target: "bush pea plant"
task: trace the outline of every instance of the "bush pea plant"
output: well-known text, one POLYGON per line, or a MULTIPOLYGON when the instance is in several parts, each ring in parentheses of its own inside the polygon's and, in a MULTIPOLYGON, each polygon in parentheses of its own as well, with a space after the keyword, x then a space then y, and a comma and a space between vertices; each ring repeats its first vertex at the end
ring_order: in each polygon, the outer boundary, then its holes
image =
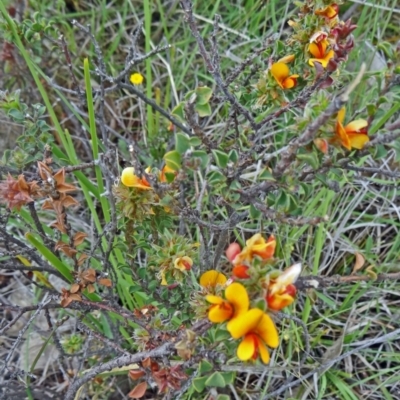
POLYGON ((3 133, 14 128, 15 144, 4 150, 0 167, 0 274, 3 347, 0 368, 2 398, 122 399, 216 399, 399 398, 399 253, 400 248, 398 187, 400 152, 400 48, 395 40, 400 12, 390 0, 367 4, 331 0, 214 2, 112 1, 0 2, 2 89, 0 96, 3 133))

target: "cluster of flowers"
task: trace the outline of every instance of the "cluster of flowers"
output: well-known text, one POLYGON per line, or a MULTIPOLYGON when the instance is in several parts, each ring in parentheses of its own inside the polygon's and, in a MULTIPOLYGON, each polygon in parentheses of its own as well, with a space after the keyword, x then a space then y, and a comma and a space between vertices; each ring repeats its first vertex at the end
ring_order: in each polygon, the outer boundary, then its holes
MULTIPOLYGON (((138 189, 147 190, 151 190, 152 188, 145 176, 143 176, 140 178, 136 175, 133 167, 127 167, 122 171, 121 176, 121 181, 125 186, 130 187, 134 187, 138 189)), ((164 166, 160 172, 158 177, 160 182, 164 183, 168 182, 167 174, 175 174, 175 171, 168 166, 164 166)), ((151 168, 149 167, 145 169, 146 174, 151 174, 151 168)))
MULTIPOLYGON (((332 72, 338 68, 338 62, 346 60, 348 52, 355 44, 349 35, 356 27, 356 25, 352 25, 350 21, 345 23, 339 20, 338 15, 339 9, 338 4, 334 3, 323 8, 314 10, 314 15, 320 20, 317 24, 317 30, 312 34, 308 36, 307 52, 312 56, 308 60, 309 65, 316 68, 318 76, 324 68, 332 72)), ((328 147, 328 142, 335 145, 341 145, 349 150, 354 149, 362 149, 369 140, 367 134, 368 122, 362 118, 351 122, 344 126, 345 107, 338 113, 334 132, 332 137, 327 140, 319 138, 315 141, 317 147, 326 154, 328 147)), ((296 87, 299 74, 291 74, 288 64, 295 60, 295 55, 291 54, 280 59, 271 65, 269 71, 279 87, 283 90, 291 89, 296 87)), ((299 32, 295 37, 303 38, 306 34, 300 21, 294 21, 290 20, 289 25, 299 32)), ((326 87, 332 83, 332 79, 329 77, 325 83, 326 87)))
POLYGON ((200 284, 206 291, 205 299, 211 304, 208 310, 208 319, 214 323, 227 323, 226 327, 233 339, 242 339, 236 351, 238 358, 243 361, 254 360, 260 356, 263 363, 269 363, 270 357, 267 347, 276 348, 279 343, 279 336, 275 325, 268 311, 278 311, 294 302, 296 294, 296 288, 294 284, 301 272, 301 264, 296 264, 281 272, 275 271, 262 278, 261 286, 263 290, 263 309, 259 308, 261 301, 257 300, 257 307, 251 307, 251 300, 245 283, 251 281, 252 275, 256 275, 257 261, 263 262, 272 260, 274 254, 276 243, 274 236, 270 236, 266 241, 259 233, 247 240, 245 248, 241 249, 239 244, 233 242, 226 251, 227 258, 233 264, 232 277, 228 280, 225 275, 215 270, 206 271, 200 278, 200 284), (216 290, 221 287, 225 288, 223 297, 215 294, 216 290))

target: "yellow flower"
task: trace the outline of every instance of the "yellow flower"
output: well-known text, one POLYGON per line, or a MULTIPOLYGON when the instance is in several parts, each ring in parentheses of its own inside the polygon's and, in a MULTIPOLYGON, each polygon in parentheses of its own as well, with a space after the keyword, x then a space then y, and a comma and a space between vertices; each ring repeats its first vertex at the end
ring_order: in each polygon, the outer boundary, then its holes
POLYGON ((354 120, 345 126, 343 126, 343 122, 345 117, 345 108, 343 108, 338 112, 336 124, 335 137, 331 140, 334 142, 338 142, 342 145, 347 149, 350 150, 353 148, 362 149, 369 140, 367 133, 368 122, 363 119, 354 120))
MULTIPOLYGON (((297 78, 300 76, 296 74, 290 76, 290 71, 288 66, 283 62, 277 62, 272 65, 270 70, 272 75, 275 79, 279 86, 283 89, 289 89, 295 87, 297 83, 297 78)), ((286 56, 289 57, 291 56, 286 56)))
POLYGON ((316 16, 317 15, 323 16, 329 19, 333 19, 334 18, 338 15, 339 9, 338 5, 334 3, 335 4, 333 4, 321 9, 317 9, 315 12, 316 16))
POLYGON ((213 295, 207 295, 206 300, 212 304, 209 310, 208 315, 209 320, 214 323, 220 323, 229 320, 228 325, 234 321, 239 316, 247 312, 249 305, 249 299, 248 294, 245 288, 242 284, 234 282, 225 289, 225 296, 226 300, 219 296, 213 295))
POLYGON ((212 288, 216 287, 218 285, 224 285, 227 281, 227 279, 225 275, 215 270, 209 270, 202 274, 200 278, 200 285, 205 288, 209 287, 212 288))
POLYGON ((187 256, 183 256, 185 257, 179 257, 174 260, 174 267, 179 270, 181 271, 185 271, 190 270, 193 264, 193 260, 189 257, 187 256))
POLYGON ((130 78, 130 82, 134 85, 141 85, 144 79, 143 75, 137 72, 136 71, 135 73, 131 74, 130 78))
MULTIPOLYGON (((130 187, 134 187, 140 189, 146 190, 150 190, 152 189, 149 183, 145 178, 145 177, 140 178, 134 174, 134 168, 132 167, 126 167, 122 172, 121 177, 121 181, 125 186, 130 187)), ((150 171, 146 168, 146 172, 150 171)))
POLYGON ((264 260, 269 259, 273 257, 276 245, 276 241, 273 235, 270 236, 267 241, 259 233, 254 235, 250 239, 246 241, 246 247, 236 256, 232 262, 235 265, 241 264, 244 262, 251 262, 255 256, 257 256, 264 260))
POLYGON ((301 271, 301 263, 296 263, 281 273, 278 277, 274 279, 270 279, 267 292, 266 299, 269 309, 273 310, 278 311, 288 306, 293 303, 296 295, 297 289, 293 284, 297 279, 300 275, 301 271))
POLYGON ((269 352, 266 346, 273 348, 277 347, 279 343, 279 338, 277 330, 274 323, 268 314, 257 308, 253 308, 246 312, 241 314, 236 318, 228 323, 227 328, 233 338, 236 339, 243 338, 237 350, 237 355, 240 360, 245 361, 252 359, 256 360, 259 354, 262 360, 266 365, 270 359, 269 352))
POLYGON ((327 48, 329 43, 327 39, 323 39, 322 41, 310 43, 309 48, 309 52, 316 58, 310 58, 309 60, 309 64, 314 67, 314 62, 318 62, 324 67, 322 68, 326 68, 328 63, 330 59, 334 57, 334 52, 331 48, 331 50, 327 51, 327 48))

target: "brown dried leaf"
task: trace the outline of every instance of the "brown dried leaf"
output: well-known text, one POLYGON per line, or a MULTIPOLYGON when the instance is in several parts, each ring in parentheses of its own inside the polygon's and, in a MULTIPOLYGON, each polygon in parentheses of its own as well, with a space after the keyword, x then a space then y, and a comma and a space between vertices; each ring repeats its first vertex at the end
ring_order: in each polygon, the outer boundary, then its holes
POLYGON ((73 236, 73 240, 74 246, 75 247, 83 243, 83 242, 88 235, 86 233, 82 232, 78 232, 73 236))
POLYGON ((60 199, 60 203, 63 207, 67 208, 73 206, 79 205, 79 202, 69 195, 66 195, 62 193, 60 199))
POLYGON ((80 276, 84 281, 92 283, 96 282, 96 273, 95 269, 91 268, 88 269, 82 272, 80 276))
POLYGON ((53 177, 56 183, 56 190, 60 192, 60 193, 64 193, 78 190, 76 186, 69 184, 65 183, 65 169, 63 168, 56 172, 56 173, 53 177))
POLYGON ((83 253, 79 256, 79 257, 77 261, 77 262, 80 267, 83 263, 88 257, 89 256, 83 253))
POLYGON ((49 177, 52 177, 52 172, 51 170, 47 165, 40 161, 38 161, 38 169, 40 177, 45 181, 47 181, 49 177))
POLYGON ((75 283, 71 285, 70 292, 70 293, 74 294, 72 293, 78 293, 81 289, 80 284, 75 283))
POLYGON ((46 199, 43 204, 41 208, 43 209, 41 210, 54 210, 53 203, 50 199, 46 199))
POLYGON ((145 375, 145 372, 141 370, 130 370, 128 374, 128 375, 132 380, 136 380, 139 379, 145 375))
POLYGON ((77 250, 76 250, 71 247, 66 243, 61 241, 59 241, 56 243, 55 250, 58 250, 62 251, 65 255, 71 258, 77 253, 77 250))
POLYGON ((52 223, 51 222, 50 227, 51 227, 56 229, 63 233, 67 233, 66 227, 64 223, 59 221, 56 221, 52 223))
POLYGON ((99 280, 98 278, 98 283, 101 285, 108 287, 112 287, 112 281, 110 279, 106 278, 100 278, 99 280))
POLYGON ((70 297, 73 301, 82 301, 82 298, 80 294, 78 293, 74 294, 71 294, 70 297))
POLYGON ((139 399, 143 397, 144 396, 147 389, 147 384, 146 382, 142 382, 140 383, 128 393, 128 397, 134 399, 139 399))
POLYGON ((144 359, 141 363, 144 368, 150 368, 151 364, 151 359, 152 358, 148 357, 144 359))
POLYGON ((90 284, 87 286, 87 289, 88 293, 93 293, 95 292, 95 288, 94 285, 90 284))
POLYGON ((365 263, 365 259, 363 255, 357 252, 355 254, 355 263, 352 272, 352 274, 354 274, 362 268, 365 263))
POLYGON ((60 303, 63 308, 65 308, 69 306, 74 300, 72 298, 68 297, 67 298, 63 298, 60 303))

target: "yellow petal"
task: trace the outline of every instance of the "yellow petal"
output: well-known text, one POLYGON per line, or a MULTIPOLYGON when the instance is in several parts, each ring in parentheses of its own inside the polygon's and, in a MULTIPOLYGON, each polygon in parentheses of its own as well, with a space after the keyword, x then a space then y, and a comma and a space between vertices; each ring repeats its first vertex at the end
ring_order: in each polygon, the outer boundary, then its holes
POLYGON ((368 127, 368 123, 366 120, 362 119, 357 119, 359 120, 355 120, 346 125, 344 129, 345 129, 348 134, 353 133, 358 133, 362 131, 363 129, 368 127))
POLYGON ((285 56, 278 60, 277 63, 288 63, 292 62, 295 58, 296 57, 292 54, 285 56))
POLYGON ((233 338, 237 339, 254 330, 257 326, 261 319, 264 313, 261 309, 253 308, 247 312, 229 321, 227 325, 227 329, 230 333, 233 338))
POLYGON ((265 240, 260 233, 254 234, 251 238, 246 241, 246 246, 251 248, 256 245, 261 244, 265 244, 265 240))
POLYGON ((369 142, 369 137, 365 134, 349 134, 349 138, 351 145, 352 148, 361 149, 365 146, 365 144, 369 142))
POLYGON ((261 340, 259 340, 258 343, 258 347, 259 353, 264 364, 268 364, 270 360, 270 358, 269 351, 261 340))
POLYGON ((343 123, 345 117, 346 111, 344 107, 342 108, 341 108, 337 115, 337 121, 340 121, 338 122, 343 123))
POLYGON ((221 297, 214 295, 207 295, 205 298, 209 303, 219 305, 217 304, 222 304, 224 301, 221 297))
POLYGON ((134 173, 134 168, 132 167, 128 167, 123 170, 121 176, 121 182, 126 186, 131 187, 133 183, 135 183, 136 182, 138 178, 137 177, 134 173))
POLYGON ((276 63, 274 63, 271 67, 271 73, 279 85, 283 87, 281 82, 289 76, 289 70, 288 66, 284 63, 280 62, 276 63))
POLYGON ((252 334, 248 335, 247 334, 239 345, 237 349, 237 356, 240 360, 245 361, 246 361, 252 358, 256 349, 255 348, 255 341, 252 334))
POLYGON ((330 59, 334 57, 335 54, 333 50, 331 50, 324 56, 323 61, 325 62, 321 62, 324 68, 326 67, 330 59))
POLYGON ((255 330, 255 331, 268 346, 272 348, 276 348, 279 344, 279 338, 277 330, 274 323, 271 318, 268 314, 263 313, 259 322, 255 330))
POLYGON ((161 271, 161 276, 162 280, 161 281, 161 285, 164 286, 168 285, 165 274, 165 271, 161 271))
POLYGON ((299 75, 291 75, 282 82, 282 84, 285 89, 289 89, 295 87, 297 83, 297 77, 298 79, 299 75))
POLYGON ((134 174, 134 168, 132 167, 126 167, 122 172, 121 177, 121 181, 125 186, 130 187, 134 187, 146 190, 152 190, 151 186, 147 185, 144 184, 143 180, 134 174))
POLYGON ((203 287, 215 287, 218 283, 219 285, 223 285, 225 284, 227 280, 226 276, 219 272, 215 270, 209 270, 202 274, 200 278, 200 285, 203 287))
POLYGON ((245 287, 241 284, 237 282, 234 282, 227 287, 225 291, 225 296, 228 301, 233 305, 234 309, 234 317, 238 317, 237 316, 247 312, 249 307, 249 299, 247 291, 245 287))
POLYGON ((233 313, 233 309, 229 303, 224 301, 224 302, 218 305, 213 305, 210 309, 208 315, 209 320, 214 323, 220 323, 224 322, 228 320, 232 317, 233 313))

